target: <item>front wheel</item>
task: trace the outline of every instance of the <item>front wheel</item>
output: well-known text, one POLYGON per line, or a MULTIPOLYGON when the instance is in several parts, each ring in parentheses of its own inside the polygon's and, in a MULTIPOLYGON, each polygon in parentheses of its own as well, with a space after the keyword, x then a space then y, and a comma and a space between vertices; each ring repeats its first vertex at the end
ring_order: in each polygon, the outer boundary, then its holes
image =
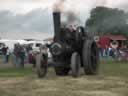
POLYGON ((42 54, 38 54, 36 57, 36 65, 38 77, 41 78, 45 77, 47 73, 47 56, 42 54), (46 57, 45 58, 45 56, 46 56, 46 57))

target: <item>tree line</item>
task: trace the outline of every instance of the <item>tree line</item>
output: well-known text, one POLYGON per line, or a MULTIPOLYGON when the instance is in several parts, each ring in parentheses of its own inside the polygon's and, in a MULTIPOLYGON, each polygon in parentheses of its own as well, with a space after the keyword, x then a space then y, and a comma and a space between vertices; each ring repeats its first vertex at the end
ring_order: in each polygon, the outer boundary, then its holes
POLYGON ((91 32, 97 35, 111 34, 115 35, 119 34, 117 35, 127 35, 128 37, 128 13, 127 13, 124 11, 117 8, 113 8, 101 7, 97 7, 93 9, 92 8, 90 15, 90 16, 87 21, 86 23, 86 27, 88 32, 91 32))

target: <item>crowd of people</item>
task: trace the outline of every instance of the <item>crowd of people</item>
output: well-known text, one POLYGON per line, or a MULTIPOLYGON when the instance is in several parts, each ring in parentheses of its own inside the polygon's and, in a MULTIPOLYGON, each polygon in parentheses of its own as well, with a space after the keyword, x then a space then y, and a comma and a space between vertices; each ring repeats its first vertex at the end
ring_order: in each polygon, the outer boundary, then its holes
POLYGON ((9 62, 9 58, 10 54, 9 48, 5 45, 3 45, 1 50, 2 52, 3 63, 5 64, 9 62))
POLYGON ((29 63, 31 61, 28 59, 32 58, 30 56, 30 54, 32 50, 32 46, 30 45, 22 45, 18 43, 14 45, 14 48, 11 53, 10 49, 7 47, 9 46, 3 45, 2 50, 2 56, 3 60, 2 60, 4 64, 5 64, 9 63, 10 57, 12 58, 11 61, 13 61, 13 64, 18 67, 24 67, 25 62, 26 63, 29 63))
POLYGON ((25 59, 26 61, 27 62, 28 62, 27 58, 29 53, 30 50, 31 52, 32 48, 31 46, 28 46, 17 44, 14 45, 13 56, 13 63, 16 65, 20 65, 18 66, 24 67, 25 59))
POLYGON ((1 49, 2 53, 2 60, 3 64, 7 64, 11 61, 12 61, 11 63, 15 65, 15 66, 20 68, 24 68, 24 64, 33 64, 34 69, 36 66, 36 55, 41 52, 42 53, 48 53, 48 51, 46 45, 40 45, 38 50, 34 50, 32 47, 32 44, 23 45, 18 43, 13 45, 15 46, 14 47, 12 51, 10 51, 9 47, 8 47, 5 45, 2 46, 2 51, 1 49))
POLYGON ((122 60, 128 60, 128 47, 126 46, 122 46, 124 47, 118 48, 107 47, 103 49, 104 48, 99 48, 99 54, 101 58, 109 58, 109 57, 114 59, 115 60, 121 61, 122 60))

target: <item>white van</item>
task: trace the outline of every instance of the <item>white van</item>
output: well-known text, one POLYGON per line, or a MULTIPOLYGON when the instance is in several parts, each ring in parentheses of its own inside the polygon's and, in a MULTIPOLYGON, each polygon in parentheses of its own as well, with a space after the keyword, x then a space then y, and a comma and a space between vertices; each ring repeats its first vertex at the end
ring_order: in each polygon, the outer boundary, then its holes
POLYGON ((40 51, 40 46, 44 44, 44 42, 40 41, 27 41, 28 44, 31 45, 31 46, 33 50, 33 51, 38 52, 40 51))

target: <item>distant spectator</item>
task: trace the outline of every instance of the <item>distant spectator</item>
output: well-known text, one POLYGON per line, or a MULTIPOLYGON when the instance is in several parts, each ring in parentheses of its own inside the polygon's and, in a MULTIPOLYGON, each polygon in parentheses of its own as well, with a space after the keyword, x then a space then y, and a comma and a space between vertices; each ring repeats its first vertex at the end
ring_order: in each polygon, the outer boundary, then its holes
POLYGON ((30 45, 29 43, 26 47, 27 54, 28 53, 32 50, 32 48, 31 43, 30 45))
POLYGON ((37 67, 36 66, 36 52, 35 54, 32 50, 31 52, 30 50, 29 56, 28 60, 29 58, 29 63, 32 64, 33 64, 33 68, 37 67))
POLYGON ((7 64, 9 62, 10 52, 9 48, 7 46, 7 51, 6 56, 7 64))
POLYGON ((21 67, 24 67, 25 55, 25 51, 24 46, 20 46, 19 54, 20 64, 21 67))
POLYGON ((107 44, 105 47, 105 56, 108 57, 109 55, 109 46, 107 44))
POLYGON ((6 59, 7 51, 7 47, 4 45, 3 44, 2 51, 3 59, 3 63, 6 64, 7 62, 7 57, 6 59))
POLYGON ((31 44, 27 44, 29 45, 26 45, 25 50, 26 57, 25 60, 26 58, 26 63, 29 63, 29 56, 30 52, 34 49, 32 49, 32 45, 31 44))
POLYGON ((16 44, 14 45, 13 56, 13 62, 16 66, 18 63, 18 44, 16 44))
POLYGON ((110 56, 110 53, 112 49, 109 45, 108 52, 108 56, 110 56))

